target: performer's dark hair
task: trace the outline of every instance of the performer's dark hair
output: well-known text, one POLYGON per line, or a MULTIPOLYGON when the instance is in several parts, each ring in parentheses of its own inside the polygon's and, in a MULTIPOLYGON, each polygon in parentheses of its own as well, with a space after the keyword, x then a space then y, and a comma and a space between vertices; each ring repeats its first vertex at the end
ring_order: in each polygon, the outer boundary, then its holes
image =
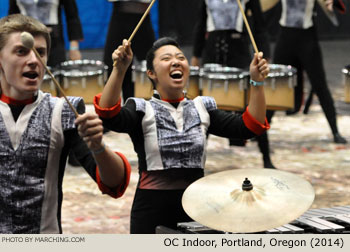
MULTIPOLYGON (((180 48, 179 45, 176 40, 170 37, 162 37, 155 41, 152 46, 148 51, 146 55, 146 64, 147 70, 151 70, 152 71, 154 70, 153 61, 155 56, 155 52, 160 48, 167 45, 172 45, 178 48, 180 48)), ((156 85, 154 81, 150 78, 149 78, 151 81, 154 89, 156 89, 156 85)))
POLYGON ((146 58, 147 65, 147 70, 154 70, 153 66, 153 62, 155 55, 155 51, 156 51, 160 48, 167 45, 172 45, 178 48, 180 48, 179 45, 176 40, 170 37, 162 37, 154 42, 152 47, 151 48, 147 53, 146 58))

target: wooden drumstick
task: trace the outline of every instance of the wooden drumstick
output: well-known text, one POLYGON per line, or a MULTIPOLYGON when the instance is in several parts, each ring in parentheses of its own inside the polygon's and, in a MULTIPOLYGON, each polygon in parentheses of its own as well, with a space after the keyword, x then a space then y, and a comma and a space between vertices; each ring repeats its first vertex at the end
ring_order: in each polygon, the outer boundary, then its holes
POLYGON ((248 22, 242 6, 240 0, 237 0, 237 3, 239 7, 244 20, 245 25, 247 29, 251 41, 255 51, 257 53, 259 52, 257 47, 252 33, 248 22))
MULTIPOLYGON (((247 29, 248 33, 250 37, 250 39, 254 48, 255 53, 257 53, 258 55, 259 52, 252 33, 248 22, 242 6, 240 0, 237 0, 237 3, 239 7, 244 20, 245 25, 247 29)), ((266 78, 268 75, 263 76, 266 78)))
POLYGON ((21 39, 23 46, 29 49, 33 50, 33 51, 38 59, 44 67, 45 69, 52 79, 56 86, 59 90, 70 107, 74 113, 77 118, 79 115, 75 108, 67 98, 63 90, 60 85, 55 78, 49 69, 46 65, 42 60, 41 57, 37 51, 34 46, 34 40, 33 36, 30 33, 26 32, 22 32, 21 35, 21 39))
MULTIPOLYGON (((142 17, 138 23, 134 30, 130 36, 128 40, 128 43, 130 43, 133 38, 140 27, 144 20, 148 14, 151 8, 155 2, 157 0, 152 0, 152 1, 149 5, 142 17)), ((116 66, 117 62, 118 61, 114 61, 113 66, 114 67, 116 66)))

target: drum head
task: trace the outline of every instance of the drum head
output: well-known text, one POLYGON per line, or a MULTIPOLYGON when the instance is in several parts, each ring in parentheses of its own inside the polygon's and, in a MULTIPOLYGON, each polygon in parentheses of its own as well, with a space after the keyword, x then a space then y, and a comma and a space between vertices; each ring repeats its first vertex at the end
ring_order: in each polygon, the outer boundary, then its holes
POLYGON ((73 61, 68 61, 62 62, 60 66, 60 70, 61 74, 65 77, 82 77, 100 75, 107 69, 107 67, 104 63, 100 61, 90 60, 77 60, 73 61))

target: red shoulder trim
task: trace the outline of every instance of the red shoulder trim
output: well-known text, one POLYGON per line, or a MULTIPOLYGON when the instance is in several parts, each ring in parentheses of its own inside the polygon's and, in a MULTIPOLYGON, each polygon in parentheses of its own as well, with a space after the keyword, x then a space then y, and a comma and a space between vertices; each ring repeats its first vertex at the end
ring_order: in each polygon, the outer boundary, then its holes
POLYGON ((248 107, 247 108, 245 112, 244 112, 242 116, 245 126, 255 134, 258 135, 260 135, 266 131, 270 128, 270 126, 266 118, 264 124, 261 123, 254 118, 250 113, 248 107))
POLYGON ((100 99, 102 94, 100 93, 94 97, 93 102, 95 109, 96 112, 100 117, 105 118, 111 118, 115 116, 120 112, 121 108, 121 97, 118 101, 113 107, 107 108, 103 108, 99 106, 100 99))

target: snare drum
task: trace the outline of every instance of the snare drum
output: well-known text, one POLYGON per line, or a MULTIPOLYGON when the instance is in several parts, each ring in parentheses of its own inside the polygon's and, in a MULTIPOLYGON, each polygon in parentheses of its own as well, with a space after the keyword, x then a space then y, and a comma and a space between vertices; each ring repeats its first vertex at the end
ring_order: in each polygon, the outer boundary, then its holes
POLYGON ((297 72, 295 68, 291 66, 275 64, 269 64, 270 71, 267 78, 265 80, 265 87, 264 85, 266 103, 267 109, 272 110, 287 110, 294 109, 294 89, 297 80, 296 75, 297 72))
POLYGON ((145 60, 140 63, 141 64, 136 64, 132 66, 132 80, 134 83, 134 96, 140 98, 149 99, 152 97, 153 93, 153 85, 150 79, 148 78, 147 73, 146 61, 145 60))
POLYGON ((202 92, 203 96, 212 96, 216 101, 218 108, 226 110, 239 111, 244 110, 246 103, 246 92, 248 80, 249 73, 237 68, 229 67, 224 67, 215 64, 215 66, 209 67, 204 67, 203 72, 200 77, 202 86, 202 92))
POLYGON ((350 103, 350 65, 348 65, 344 67, 342 71, 344 75, 342 76, 344 76, 344 80, 343 83, 344 81, 345 93, 345 101, 346 103, 350 103))
POLYGON ((196 66, 190 66, 190 74, 188 82, 185 88, 185 90, 187 98, 192 99, 193 99, 198 96, 201 95, 201 91, 200 78, 199 80, 200 74, 200 68, 196 66))
MULTIPOLYGON (((48 73, 45 73, 42 84, 40 85, 40 89, 42 92, 51 93, 52 96, 57 96, 57 89, 51 77, 48 73)), ((55 78, 59 75, 59 72, 55 70, 52 70, 49 66, 48 68, 52 74, 55 78)))
POLYGON ((208 63, 204 64, 202 69, 203 69, 204 72, 216 72, 218 68, 219 69, 220 69, 224 67, 223 65, 215 63, 208 63))
POLYGON ((85 103, 89 104, 93 104, 93 99, 95 95, 103 91, 104 85, 107 79, 107 67, 104 63, 100 61, 90 60, 78 60, 74 61, 66 61, 61 63, 60 68, 60 74, 63 80, 63 89, 66 96, 78 96, 83 97, 85 103))

